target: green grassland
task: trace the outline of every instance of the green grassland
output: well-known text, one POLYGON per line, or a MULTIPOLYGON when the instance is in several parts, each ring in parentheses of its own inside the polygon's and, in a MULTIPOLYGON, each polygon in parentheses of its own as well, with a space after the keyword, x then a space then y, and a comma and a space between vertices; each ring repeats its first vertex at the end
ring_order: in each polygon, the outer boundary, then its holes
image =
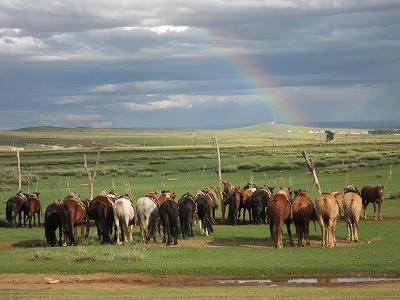
MULTIPOLYGON (((212 138, 217 137, 221 152, 222 178, 241 186, 251 180, 258 184, 278 187, 283 186, 306 189, 314 200, 317 194, 313 178, 307 169, 301 153, 306 149, 315 166, 323 191, 342 190, 347 183, 359 186, 385 184, 385 200, 383 204, 384 221, 372 221, 373 205, 367 208, 368 220, 362 220, 360 227, 360 244, 345 244, 345 225, 341 221, 338 226, 338 237, 343 243, 333 249, 323 249, 318 246, 277 250, 270 246, 268 225, 215 225, 215 233, 208 237, 196 235, 193 240, 199 242, 199 246, 179 246, 143 245, 136 243, 139 239, 138 228, 135 228, 134 244, 121 247, 97 244, 93 229, 89 241, 81 240, 78 247, 54 248, 43 247, 44 233, 43 228, 0 229, 0 242, 13 243, 17 246, 1 248, 0 272, 51 273, 87 273, 104 272, 119 273, 208 274, 262 278, 280 274, 323 274, 346 275, 373 274, 400 276, 400 258, 396 253, 399 248, 400 216, 400 158, 400 137, 391 135, 375 136, 364 134, 336 133, 333 141, 325 142, 325 134, 316 129, 270 124, 263 124, 245 128, 217 130, 156 130, 37 128, 26 130, 0 132, 0 145, 12 145, 24 148, 20 153, 24 192, 38 190, 44 207, 56 199, 67 195, 70 190, 85 198, 89 197, 88 179, 83 166, 83 156, 87 156, 89 168, 93 171, 98 152, 100 152, 100 162, 95 183, 95 194, 113 188, 120 193, 130 192, 137 199, 151 190, 164 189, 175 191, 178 197, 188 191, 194 193, 199 189, 218 184, 216 152, 212 145, 212 138), (73 145, 82 140, 95 141, 93 147, 25 148, 25 142, 47 145, 73 145), (104 147, 107 142, 115 143, 104 147)), ((0 152, 0 218, 5 219, 5 202, 18 190, 16 152, 4 150, 0 152)), ((311 230, 311 238, 317 244, 320 240, 319 225, 311 230)), ((217 218, 222 215, 218 209, 217 218)))

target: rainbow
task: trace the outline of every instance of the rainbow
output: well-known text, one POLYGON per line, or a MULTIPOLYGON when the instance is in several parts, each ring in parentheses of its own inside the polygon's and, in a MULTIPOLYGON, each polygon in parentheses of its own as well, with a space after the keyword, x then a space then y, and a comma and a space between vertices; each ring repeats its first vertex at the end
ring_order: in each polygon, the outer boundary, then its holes
POLYGON ((279 87, 277 83, 274 81, 273 76, 268 74, 248 56, 238 51, 228 50, 234 48, 232 44, 229 43, 228 39, 225 39, 212 30, 202 28, 209 45, 215 48, 230 67, 241 79, 249 89, 253 91, 255 94, 265 106, 266 119, 265 122, 272 122, 289 124, 298 121, 304 121, 305 119, 299 108, 289 101, 289 98, 284 91, 284 89, 279 87))

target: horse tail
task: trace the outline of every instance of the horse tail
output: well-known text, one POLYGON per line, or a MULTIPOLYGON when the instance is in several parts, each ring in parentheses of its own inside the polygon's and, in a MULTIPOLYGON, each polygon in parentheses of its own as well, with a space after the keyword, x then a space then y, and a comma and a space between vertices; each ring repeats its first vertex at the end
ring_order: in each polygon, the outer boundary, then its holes
POLYGON ((119 219, 121 231, 121 236, 124 243, 129 242, 127 241, 129 229, 128 228, 129 225, 127 223, 124 217, 123 216, 119 216, 119 219))
POLYGON ((10 223, 12 223, 12 203, 11 201, 7 201, 6 208, 6 220, 10 223))
POLYGON ((205 216, 204 221, 204 228, 206 228, 209 233, 213 233, 214 232, 213 229, 211 218, 210 214, 208 212, 205 216))
POLYGON ((98 229, 101 234, 102 238, 102 242, 107 243, 109 242, 109 237, 107 225, 107 221, 105 215, 105 208, 103 204, 99 202, 95 202, 95 211, 98 218, 98 229))
POLYGON ((71 244, 71 245, 75 244, 75 240, 73 231, 73 227, 71 223, 71 214, 68 206, 66 205, 62 205, 61 208, 61 216, 63 220, 63 223, 64 231, 71 244))

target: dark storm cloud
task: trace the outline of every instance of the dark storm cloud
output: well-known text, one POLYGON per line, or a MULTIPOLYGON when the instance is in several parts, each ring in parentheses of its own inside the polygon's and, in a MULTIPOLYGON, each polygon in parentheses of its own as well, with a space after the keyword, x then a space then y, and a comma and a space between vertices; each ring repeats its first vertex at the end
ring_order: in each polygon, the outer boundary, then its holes
POLYGON ((44 1, 27 1, 10 0, 0 2, 0 97, 2 105, 0 127, 4 129, 41 125, 127 127, 184 127, 233 126, 272 121, 272 112, 266 110, 264 101, 272 101, 270 106, 285 106, 302 110, 302 119, 289 121, 343 121, 397 119, 400 69, 400 4, 396 1, 286 1, 280 0, 250 1, 175 1, 173 5, 165 1, 44 1), (281 104, 277 93, 285 96, 286 102, 281 104), (207 125, 200 117, 204 114, 208 115, 207 125), (350 105, 355 109, 345 111, 342 107, 350 105), (270 83, 264 87, 253 82, 270 83), (247 114, 240 114, 245 106, 247 114), (371 113, 371 108, 380 112, 371 113))

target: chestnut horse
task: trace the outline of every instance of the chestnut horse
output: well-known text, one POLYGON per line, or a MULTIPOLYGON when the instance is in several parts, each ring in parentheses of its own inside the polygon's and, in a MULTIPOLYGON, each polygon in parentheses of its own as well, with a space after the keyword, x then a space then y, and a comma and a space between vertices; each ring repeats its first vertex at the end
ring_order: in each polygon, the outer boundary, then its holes
POLYGON ((298 247, 302 247, 306 245, 308 246, 310 245, 309 234, 309 224, 311 220, 316 220, 316 214, 314 206, 310 199, 310 197, 307 192, 299 189, 294 191, 295 195, 294 199, 292 200, 293 216, 293 221, 296 228, 296 232, 298 241, 298 247))
POLYGON ((69 194, 71 195, 67 196, 61 205, 60 212, 62 228, 64 235, 64 245, 75 245, 76 241, 77 233, 77 226, 81 225, 81 231, 82 237, 84 234, 84 229, 86 222, 86 209, 79 197, 69 194))
POLYGON ((336 245, 336 230, 337 218, 343 206, 342 197, 340 197, 341 193, 335 192, 337 193, 323 193, 319 196, 317 198, 315 202, 315 207, 317 218, 319 222, 321 228, 322 236, 322 247, 326 246, 331 248, 336 245))
POLYGON ((346 222, 347 226, 347 240, 350 240, 352 242, 358 242, 358 223, 362 213, 362 200, 361 196, 354 192, 345 192, 344 197, 343 205, 344 213, 344 218, 346 222))
POLYGON ((113 225, 113 212, 112 205, 115 201, 115 197, 111 197, 107 195, 98 195, 91 200, 85 201, 86 205, 87 212, 86 229, 85 238, 89 237, 90 224, 90 220, 94 220, 97 230, 98 238, 100 243, 110 243, 110 234, 112 233, 113 225))
POLYGON ((226 221, 225 220, 225 218, 226 206, 227 206, 229 201, 228 198, 231 193, 234 193, 235 189, 235 186, 229 181, 225 181, 223 184, 224 187, 223 190, 221 202, 222 218, 222 222, 226 221))
POLYGON ((278 193, 272 195, 269 199, 267 205, 267 210, 270 221, 270 233, 273 240, 276 248, 283 248, 283 224, 286 223, 287 230, 289 237, 291 246, 294 246, 291 234, 290 224, 292 220, 291 221, 292 210, 290 200, 291 202, 291 195, 290 188, 280 190, 278 193))
POLYGON ((37 215, 38 222, 38 226, 40 226, 40 216, 42 212, 42 206, 39 197, 40 192, 36 192, 31 195, 25 203, 25 211, 26 211, 29 222, 29 228, 32 228, 32 218, 33 220, 33 226, 36 226, 36 217, 37 215))
POLYGON ((374 207, 374 218, 376 221, 379 215, 379 220, 382 220, 381 210, 381 206, 383 201, 384 193, 384 187, 385 186, 382 185, 378 186, 374 186, 376 187, 368 186, 364 186, 361 191, 361 195, 363 207, 363 218, 367 220, 366 213, 366 209, 369 203, 373 203, 374 207))
POLYGON ((218 192, 217 188, 213 187, 208 187, 201 191, 209 198, 209 201, 211 210, 212 222, 215 223, 215 214, 218 207, 218 192))

